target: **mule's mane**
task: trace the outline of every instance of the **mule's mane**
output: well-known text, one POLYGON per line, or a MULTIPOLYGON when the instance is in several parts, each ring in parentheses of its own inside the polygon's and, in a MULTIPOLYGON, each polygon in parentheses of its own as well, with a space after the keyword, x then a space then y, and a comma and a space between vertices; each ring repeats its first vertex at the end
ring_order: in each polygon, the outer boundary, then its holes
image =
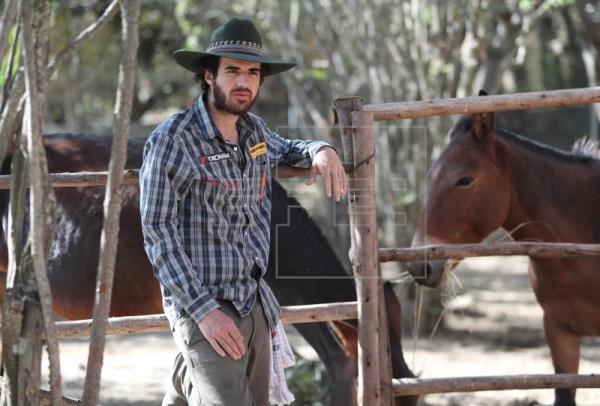
POLYGON ((574 143, 571 150, 573 152, 575 152, 598 159, 600 159, 600 144, 599 140, 590 139, 588 136, 584 136, 577 139, 574 143))
POLYGON ((581 163, 585 164, 600 161, 594 157, 582 152, 579 150, 571 151, 567 151, 550 146, 523 136, 507 129, 497 128, 493 131, 503 139, 508 141, 532 152, 561 162, 570 163, 581 163))

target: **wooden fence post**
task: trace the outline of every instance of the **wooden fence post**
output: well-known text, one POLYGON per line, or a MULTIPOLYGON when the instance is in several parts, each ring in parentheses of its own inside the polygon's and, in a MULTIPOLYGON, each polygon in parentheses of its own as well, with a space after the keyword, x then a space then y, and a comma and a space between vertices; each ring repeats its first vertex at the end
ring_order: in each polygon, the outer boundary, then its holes
POLYGON ((23 56, 26 96, 25 130, 27 141, 28 174, 31 181, 30 200, 30 228, 27 255, 21 270, 32 267, 39 300, 26 301, 22 335, 30 346, 19 353, 18 405, 23 398, 26 404, 37 404, 39 399, 41 352, 41 337, 45 338, 48 352, 51 395, 51 405, 58 406, 62 403, 62 386, 58 342, 54 333, 54 324, 52 318, 52 299, 46 271, 47 258, 54 237, 56 200, 48 178, 47 162, 42 138, 45 107, 45 94, 48 78, 47 69, 49 46, 49 23, 51 11, 50 0, 37 0, 33 2, 22 0, 19 5, 19 17, 22 31, 23 56), (28 311, 29 303, 34 304, 28 311))
POLYGON ((97 405, 99 398, 101 376, 106 336, 107 321, 110 309, 115 262, 117 254, 117 249, 120 215, 123 192, 122 183, 127 155, 127 144, 134 87, 138 46, 139 42, 138 28, 141 3, 140 0, 121 0, 122 42, 121 62, 119 72, 119 85, 116 99, 114 117, 114 130, 109 170, 104 203, 104 217, 101 241, 92 329, 82 401, 82 405, 89 406, 97 405))
POLYGON ((381 400, 379 358, 379 340, 380 330, 378 296, 378 249, 374 184, 375 167, 373 156, 374 149, 373 134, 373 114, 360 111, 364 100, 358 97, 335 99, 333 104, 340 123, 345 163, 357 168, 350 173, 348 194, 349 204, 351 243, 350 256, 356 281, 359 325, 358 334, 359 345, 358 356, 358 403, 362 406, 380 405, 381 400))

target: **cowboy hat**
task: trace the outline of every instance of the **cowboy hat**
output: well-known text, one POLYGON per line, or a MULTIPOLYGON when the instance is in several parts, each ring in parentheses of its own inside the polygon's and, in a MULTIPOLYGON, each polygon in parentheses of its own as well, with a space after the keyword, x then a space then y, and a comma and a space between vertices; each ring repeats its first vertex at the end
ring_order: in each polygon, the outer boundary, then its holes
POLYGON ((292 68, 296 65, 295 63, 272 58, 268 56, 262 46, 261 36, 256 27, 251 20, 247 18, 233 17, 228 21, 213 32, 209 40, 209 47, 205 52, 186 50, 178 50, 173 53, 173 57, 178 64, 194 73, 198 73, 198 68, 202 59, 210 55, 260 63, 267 68, 262 75, 266 76, 282 72, 292 68))

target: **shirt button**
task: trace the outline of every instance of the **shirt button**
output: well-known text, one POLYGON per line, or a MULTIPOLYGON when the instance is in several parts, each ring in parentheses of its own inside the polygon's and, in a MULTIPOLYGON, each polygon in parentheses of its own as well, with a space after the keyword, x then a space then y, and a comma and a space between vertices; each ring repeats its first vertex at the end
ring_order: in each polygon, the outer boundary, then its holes
POLYGON ((237 151, 238 149, 238 148, 236 145, 233 149, 235 150, 233 151, 237 151))

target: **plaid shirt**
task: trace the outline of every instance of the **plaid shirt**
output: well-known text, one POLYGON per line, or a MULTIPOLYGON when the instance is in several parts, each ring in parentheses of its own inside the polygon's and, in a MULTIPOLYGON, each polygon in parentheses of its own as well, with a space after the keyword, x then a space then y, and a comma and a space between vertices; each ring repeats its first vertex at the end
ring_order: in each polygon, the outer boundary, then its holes
POLYGON ((280 315, 280 307, 273 293, 262 277, 267 269, 269 246, 271 210, 271 169, 279 163, 309 169, 315 153, 328 143, 316 141, 286 140, 270 130, 262 119, 250 113, 241 116, 237 123, 239 145, 226 142, 210 117, 201 96, 192 106, 172 116, 157 127, 148 138, 144 150, 144 158, 139 177, 141 217, 145 249, 162 288, 164 310, 171 324, 186 313, 198 322, 219 306, 215 299, 230 300, 243 317, 249 314, 256 300, 258 290, 270 327, 274 330, 280 315))

